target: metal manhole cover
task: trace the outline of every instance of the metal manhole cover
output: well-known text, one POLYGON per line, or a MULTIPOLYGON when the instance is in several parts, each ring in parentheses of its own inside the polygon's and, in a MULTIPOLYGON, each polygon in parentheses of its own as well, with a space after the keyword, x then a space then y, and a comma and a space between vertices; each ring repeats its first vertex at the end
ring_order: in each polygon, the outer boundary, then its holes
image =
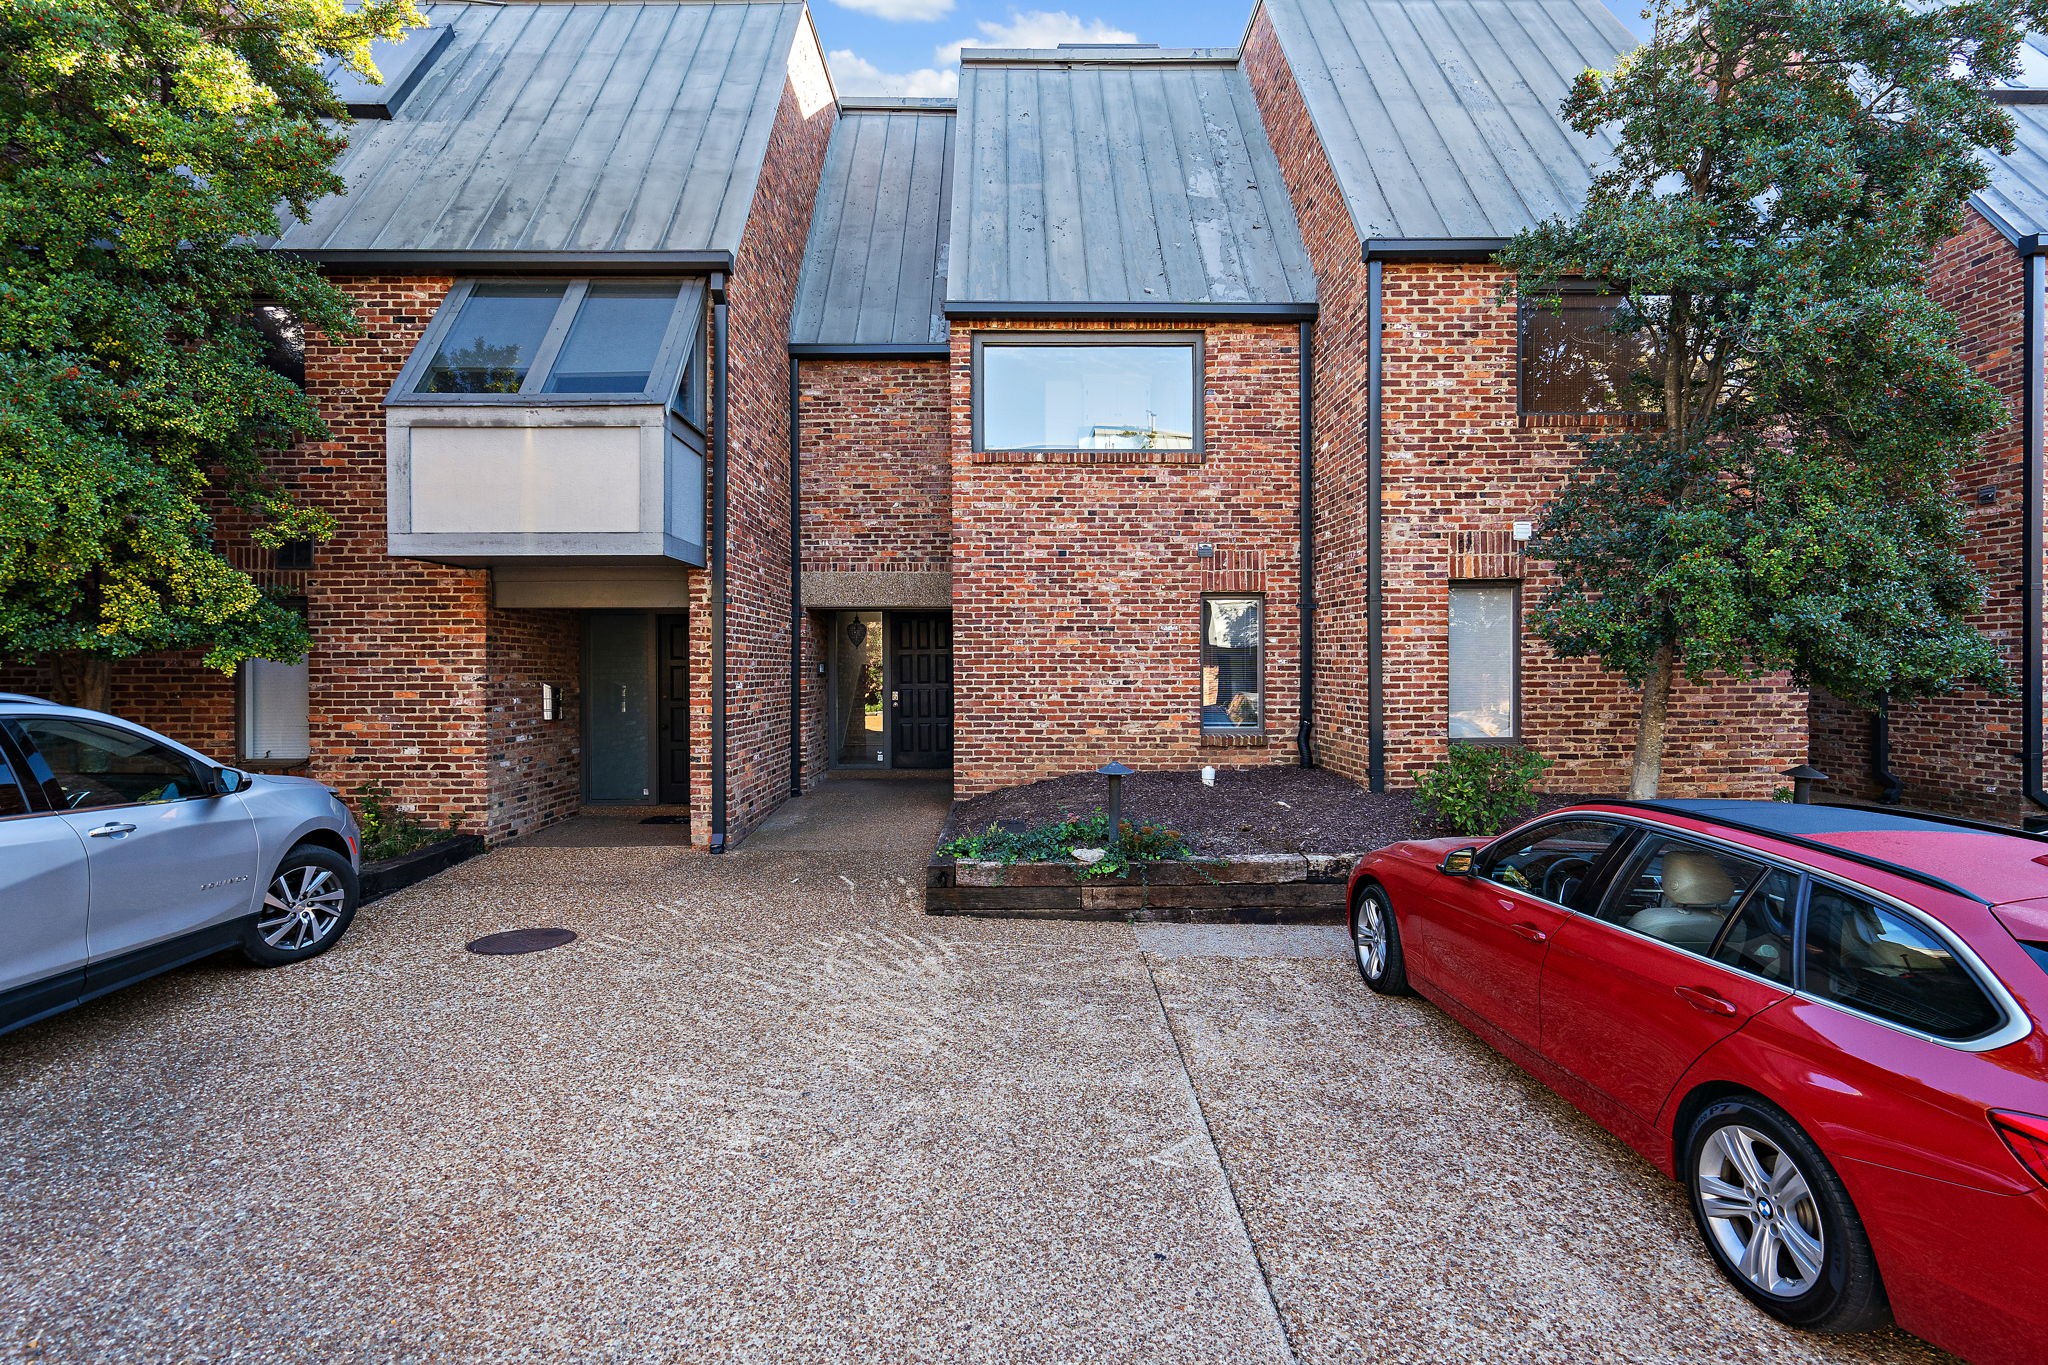
POLYGON ((467 944, 467 949, 474 953, 490 955, 507 955, 540 952, 565 945, 576 940, 578 936, 574 931, 557 927, 536 927, 505 931, 484 936, 467 944))

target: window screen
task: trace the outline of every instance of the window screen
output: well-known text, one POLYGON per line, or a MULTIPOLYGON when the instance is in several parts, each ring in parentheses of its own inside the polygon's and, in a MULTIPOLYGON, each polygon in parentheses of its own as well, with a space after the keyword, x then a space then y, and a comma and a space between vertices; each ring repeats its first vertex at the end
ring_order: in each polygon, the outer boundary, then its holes
POLYGON ((1203 637, 1201 719, 1204 729, 1229 730, 1257 730, 1263 725, 1262 673, 1263 603, 1260 598, 1217 598, 1203 600, 1203 637))
POLYGON ((985 344, 981 349, 977 391, 980 448, 987 450, 1148 450, 1191 451, 1196 449, 1196 349, 1191 343, 1158 345, 985 344))
POLYGON ((288 663, 251 659, 241 664, 241 725, 240 746, 242 758, 254 762, 302 762, 310 757, 308 662, 288 663))
POLYGON ((1563 294, 1559 310, 1532 305, 1524 307, 1521 318, 1521 408, 1525 414, 1570 415, 1653 413, 1659 409, 1657 394, 1636 381, 1650 363, 1647 332, 1620 333, 1613 329, 1622 301, 1611 295, 1579 292, 1563 294))
POLYGON ((591 284, 549 374, 543 391, 553 393, 639 393, 647 388, 679 296, 676 283, 623 282, 591 284))
POLYGON ((1988 1032, 2001 1021, 1998 1009, 1941 938, 1911 919, 1854 893, 1816 882, 1809 893, 1804 950, 1806 990, 1812 994, 1938 1037, 1968 1039, 1988 1032))
POLYGON ((1518 589, 1512 585, 1453 585, 1450 592, 1448 737, 1455 739, 1513 739, 1518 733, 1517 664, 1518 634, 1518 589))
POLYGON ((518 393, 551 326, 563 296, 562 284, 491 283, 477 285, 465 300, 416 388, 421 393, 518 393))

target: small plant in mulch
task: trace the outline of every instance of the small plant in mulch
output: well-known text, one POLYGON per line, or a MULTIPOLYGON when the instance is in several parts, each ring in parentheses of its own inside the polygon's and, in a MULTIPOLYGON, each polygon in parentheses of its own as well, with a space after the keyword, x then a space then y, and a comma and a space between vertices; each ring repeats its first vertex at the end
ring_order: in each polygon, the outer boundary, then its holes
POLYGON ((1433 768, 1415 771, 1417 803, 1446 833, 1463 836, 1492 836, 1534 810, 1538 799, 1532 786, 1552 762, 1534 751, 1520 746, 1457 745, 1433 768))
POLYGON ((1135 863, 1153 861, 1190 861, 1196 853, 1179 831, 1159 826, 1122 821, 1117 838, 1111 840, 1107 815, 1099 808, 1086 817, 1070 815, 1046 824, 1011 829, 995 823, 983 831, 959 836, 940 845, 937 852, 960 860, 1001 863, 1081 861, 1078 876, 1085 878, 1126 877, 1135 863), (1089 863, 1075 857, 1077 850, 1098 850, 1102 856, 1089 863))
POLYGON ((411 812, 396 804, 389 789, 379 784, 366 784, 354 789, 362 839, 362 857, 365 862, 380 862, 403 856, 459 832, 453 825, 444 828, 428 825, 411 812))

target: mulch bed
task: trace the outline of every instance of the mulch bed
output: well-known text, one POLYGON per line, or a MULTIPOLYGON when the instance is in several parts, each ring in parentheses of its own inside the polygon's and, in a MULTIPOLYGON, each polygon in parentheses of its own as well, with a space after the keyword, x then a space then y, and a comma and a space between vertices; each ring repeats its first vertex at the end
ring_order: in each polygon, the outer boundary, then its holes
MULTIPOLYGON (((1124 779, 1121 811, 1125 820, 1179 830, 1198 853, 1225 856, 1258 853, 1338 853, 1368 850, 1397 841, 1439 834, 1417 807, 1410 791, 1371 794, 1358 784, 1325 770, 1276 765, 1219 770, 1214 788, 1203 786, 1199 772, 1146 772, 1124 779)), ((1067 815, 1083 815, 1107 804, 1106 778, 1088 772, 995 791, 955 804, 939 842, 1004 821, 1044 824, 1067 815)), ((1541 808, 1552 808, 1580 798, 1558 796, 1541 798, 1541 808)))

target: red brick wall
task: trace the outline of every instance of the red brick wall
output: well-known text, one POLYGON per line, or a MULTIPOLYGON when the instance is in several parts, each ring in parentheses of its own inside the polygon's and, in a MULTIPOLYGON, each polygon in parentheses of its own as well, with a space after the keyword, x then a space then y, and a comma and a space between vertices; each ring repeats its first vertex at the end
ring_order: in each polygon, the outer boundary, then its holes
POLYGON ((801 366, 803 568, 810 571, 946 570, 949 562, 951 536, 948 428, 949 376, 945 360, 805 360, 801 366))
POLYGON ((582 797, 580 709, 582 612, 559 610, 493 610, 488 645, 488 674, 490 801, 488 825, 496 837, 518 837, 577 813, 582 797), (543 719, 542 684, 556 686, 562 698, 555 720, 543 719))
MULTIPOLYGON (((1929 290, 1959 320, 1959 347, 1976 371, 2005 393, 2014 420, 1984 440, 1981 457, 1966 470, 1956 490, 1965 512, 1969 557, 1987 589, 1986 606, 1975 620, 2000 647, 2016 690, 2023 674, 2022 565, 2028 551, 2022 507, 2023 268, 2017 250, 1974 210, 1964 230, 1944 244, 1934 261, 1929 290), (1995 499, 1986 505, 1977 499, 1987 490, 1995 499)), ((2042 813, 2024 797, 2021 758, 2023 715, 2020 695, 1997 699, 1974 688, 1951 697, 1895 706, 1891 723, 1892 770, 1903 782, 1902 801, 1908 805, 2011 821, 2042 813)), ((1814 695, 1812 762, 1832 777, 1826 792, 1839 797, 1875 798, 1881 787, 1870 775, 1871 717, 1824 694, 1814 695)), ((2043 544, 2036 527, 2033 553, 2043 544)))
MULTIPOLYGON (((1508 531, 1515 520, 1533 520, 1575 460, 1564 432, 1520 426, 1515 390, 1516 341, 1513 311, 1493 304, 1502 273, 1489 265, 1389 264, 1383 267, 1383 434, 1386 770, 1389 786, 1402 786, 1446 752, 1448 585, 1461 534, 1508 531)), ((1358 236, 1270 24, 1261 13, 1246 42, 1244 65, 1278 157, 1318 279, 1320 313, 1314 330, 1317 553, 1317 751, 1324 766, 1363 779, 1369 757, 1366 629, 1367 277, 1358 236)), ((1782 783, 1776 774, 1805 757, 1805 700, 1783 678, 1680 688, 1665 762, 1667 791, 1761 796, 1782 783)), ((1554 659, 1531 635, 1524 638, 1522 709, 1526 741, 1557 762, 1545 785, 1556 791, 1609 792, 1625 789, 1637 694, 1590 663, 1554 659)), ((1540 564, 1526 567, 1525 602, 1531 605, 1549 581, 1540 564)))
MULTIPOLYGON (((727 669, 728 721, 727 832, 737 841, 789 794, 789 648, 790 571, 788 324, 827 140, 836 114, 829 104, 805 118, 794 88, 786 83, 730 285, 728 319, 728 479, 727 669)), ((693 625, 693 840, 704 842, 710 835, 710 619, 707 583, 699 583, 693 625)))
POLYGON ((1298 709, 1298 333, 1293 325, 1065 324, 980 322, 953 332, 951 382, 956 796, 1119 761, 1144 769, 1293 761, 1298 709), (984 463, 972 448, 972 338, 975 330, 1198 330, 1204 334, 1205 452, 1198 463, 984 463), (1239 586, 1208 575, 1195 550, 1204 543, 1227 555, 1263 557, 1263 571, 1247 579, 1266 595, 1266 735, 1263 747, 1205 747, 1199 721, 1201 599, 1205 589, 1239 586))

